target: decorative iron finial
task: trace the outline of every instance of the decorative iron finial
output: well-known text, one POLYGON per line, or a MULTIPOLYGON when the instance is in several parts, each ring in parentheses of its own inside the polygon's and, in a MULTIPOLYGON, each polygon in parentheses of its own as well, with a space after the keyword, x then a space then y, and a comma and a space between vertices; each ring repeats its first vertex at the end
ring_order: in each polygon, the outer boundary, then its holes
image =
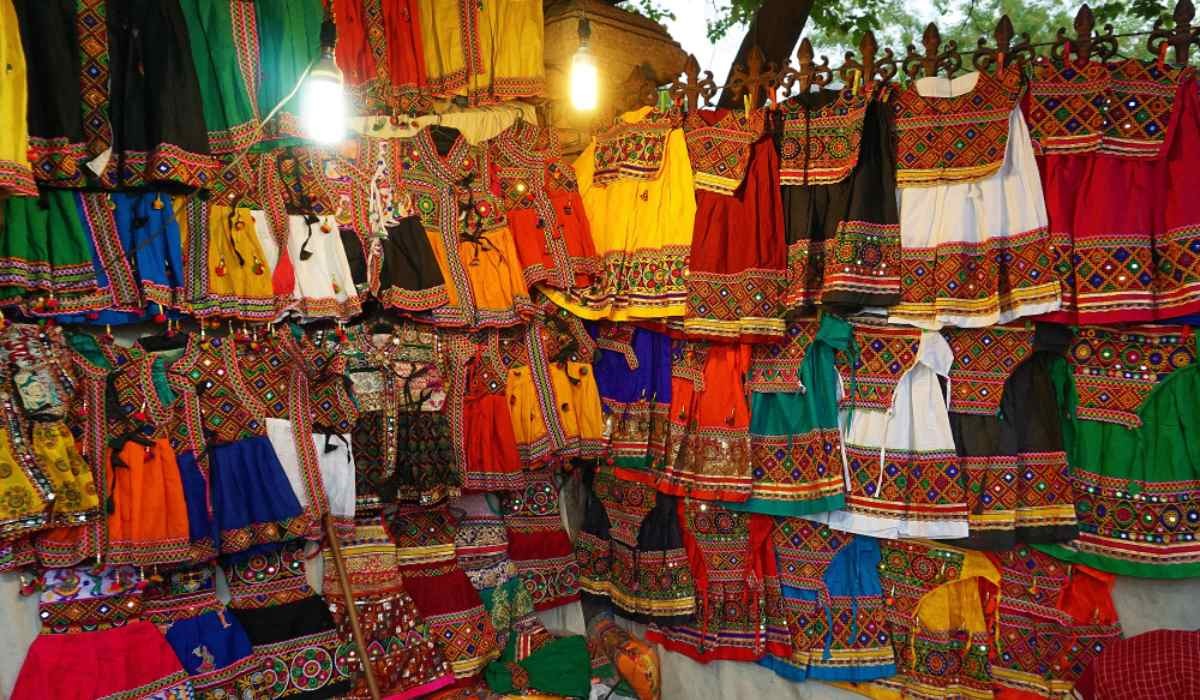
POLYGON ((773 97, 775 89, 779 83, 779 73, 774 65, 766 62, 763 52, 757 46, 747 55, 747 66, 735 66, 731 72, 730 80, 726 88, 730 90, 735 98, 739 98, 745 95, 749 95, 751 104, 755 106, 761 105, 764 97, 773 97))
POLYGON ((708 106, 718 90, 711 71, 704 71, 702 79, 699 63, 693 54, 689 54, 683 69, 683 80, 676 78, 668 89, 672 99, 684 101, 689 112, 693 112, 699 109, 701 104, 708 106))
POLYGON ((1015 30, 1008 15, 1003 15, 998 22, 993 33, 995 43, 994 47, 988 47, 986 38, 979 37, 972 59, 973 66, 980 71, 986 70, 993 65, 999 66, 1002 60, 1004 67, 1015 65, 1019 67, 1024 65, 1026 61, 1033 60, 1035 53, 1032 47, 1030 36, 1026 33, 1022 33, 1014 45, 1015 30))
POLYGON ((1174 53, 1174 64, 1187 65, 1189 61, 1189 49, 1192 44, 1200 45, 1200 28, 1192 28, 1191 23, 1195 18, 1195 8, 1191 0, 1179 0, 1172 15, 1173 29, 1165 29, 1163 19, 1156 20, 1147 42, 1147 48, 1153 55, 1160 55, 1164 46, 1170 46, 1174 53))

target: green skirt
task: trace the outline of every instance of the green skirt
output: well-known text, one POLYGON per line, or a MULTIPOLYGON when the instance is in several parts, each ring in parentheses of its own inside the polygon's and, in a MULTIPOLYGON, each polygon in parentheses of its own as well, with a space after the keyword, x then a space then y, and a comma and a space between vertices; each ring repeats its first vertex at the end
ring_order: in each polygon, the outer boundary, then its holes
POLYGON ((102 293, 94 262, 92 241, 76 203, 76 193, 64 190, 44 190, 39 197, 10 197, 3 203, 3 218, 0 222, 0 304, 22 304, 31 313, 68 313, 103 308, 109 301, 108 293, 102 293))

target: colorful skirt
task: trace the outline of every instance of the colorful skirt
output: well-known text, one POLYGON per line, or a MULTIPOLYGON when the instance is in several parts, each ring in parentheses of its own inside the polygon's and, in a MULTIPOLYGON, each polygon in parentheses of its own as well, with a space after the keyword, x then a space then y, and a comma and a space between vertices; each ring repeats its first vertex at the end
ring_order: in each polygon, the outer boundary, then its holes
POLYGON ((994 614, 989 612, 1000 582, 1000 573, 983 554, 922 542, 881 541, 880 582, 885 596, 887 629, 894 650, 896 675, 846 687, 870 697, 886 698, 903 697, 958 698, 985 700, 993 698, 993 681, 989 656, 992 651, 994 614))
POLYGON ((199 0, 178 0, 187 28, 187 34, 197 78, 209 146, 213 153, 235 152, 252 145, 258 123, 255 99, 248 86, 254 84, 254 78, 243 73, 246 68, 238 54, 246 37, 241 33, 248 9, 224 3, 210 3, 199 0))
MULTIPOLYGON (((312 433, 311 437, 320 473, 324 496, 329 505, 329 511, 339 529, 344 530, 352 526, 355 512, 355 467, 350 435, 312 433)), ((298 501, 305 512, 313 512, 308 483, 303 472, 301 450, 291 421, 267 417, 265 421, 267 435, 298 501)))
POLYGON ((383 306, 404 311, 427 311, 446 305, 449 301, 446 283, 433 248, 418 216, 411 216, 385 228, 387 237, 374 243, 369 253, 371 273, 369 279, 375 280, 373 288, 383 306))
POLYGON ((890 306, 900 300, 900 225, 896 207, 895 169, 885 104, 869 96, 862 113, 857 154, 842 153, 847 143, 846 114, 857 111, 853 105, 842 106, 846 92, 835 95, 823 90, 813 93, 802 93, 790 98, 781 108, 794 113, 785 119, 781 153, 785 161, 781 192, 785 222, 789 274, 785 302, 788 309, 802 309, 818 303, 827 307, 852 309, 865 306, 890 306), (811 149, 820 149, 817 163, 833 162, 835 172, 849 167, 840 179, 817 171, 817 164, 805 160, 811 149), (798 123, 796 136, 789 138, 789 122, 798 123), (789 162, 803 165, 799 170, 792 170, 789 162))
POLYGON ((563 526, 559 503, 559 493, 549 469, 528 474, 523 491, 506 492, 500 495, 501 508, 507 530, 509 556, 515 565, 520 579, 531 596, 536 610, 547 610, 578 600, 580 571, 571 541, 563 526))
POLYGON ((889 321, 935 330, 944 326, 982 327, 1057 310, 1061 302, 1060 283, 1052 268, 1046 210, 1027 125, 1018 107, 1009 117, 1007 147, 1001 170, 978 181, 905 187, 899 189, 900 226, 902 247, 900 266, 902 285, 900 303, 888 309, 889 321))
POLYGON ((454 527, 450 514, 445 507, 425 508, 409 506, 398 509, 389 516, 386 526, 393 542, 405 588, 428 625, 432 637, 457 678, 461 680, 475 675, 501 654, 496 642, 496 631, 478 593, 455 560, 454 527))
POLYGON ((1195 365, 1195 347, 1189 328, 1174 326, 1143 326, 1125 329, 1079 328, 1067 358, 1074 374, 1075 415, 1065 417, 1063 425, 1079 533, 1072 542, 1033 545, 1051 556, 1117 574, 1158 578, 1185 578, 1200 574, 1200 477, 1196 461, 1182 456, 1192 454, 1190 427, 1197 421, 1195 397, 1200 395, 1200 368, 1195 365))
MULTIPOLYGON (((1177 80, 1170 102, 1161 95, 1162 82, 1175 80, 1150 66, 1153 77, 1146 75, 1128 84, 1148 89, 1158 111, 1169 104, 1170 116, 1163 119, 1156 115, 1144 122, 1139 115, 1135 128, 1166 128, 1165 139, 1152 154, 1111 155, 1106 153, 1049 153, 1040 159, 1050 229, 1053 239, 1054 269, 1063 283, 1063 309, 1047 316, 1047 320, 1073 324, 1126 323, 1175 318, 1200 311, 1200 260, 1195 253, 1200 223, 1200 203, 1183 184, 1200 154, 1200 100, 1195 79, 1177 80)), ((1161 135, 1160 131, 1147 133, 1151 138, 1161 135)), ((1132 60, 1125 65, 1142 64, 1132 60)))
POLYGON ((603 451, 603 431, 598 390, 591 365, 578 362, 549 363, 543 367, 521 366, 509 368, 506 386, 513 429, 522 464, 528 469, 554 458, 595 457, 603 451))
POLYGON ((197 698, 207 700, 253 696, 267 692, 261 660, 254 655, 247 633, 216 596, 213 569, 208 565, 195 569, 169 573, 162 592, 151 589, 143 609, 143 618, 159 626, 189 676, 197 698))
POLYGON ((880 553, 877 540, 842 533, 797 517, 777 519, 771 538, 777 554, 778 588, 767 581, 767 636, 791 651, 784 657, 769 655, 759 662, 788 680, 866 681, 895 675, 894 655, 887 629, 885 601, 879 578, 880 553))
POLYGON ((227 558, 223 564, 231 596, 230 608, 251 642, 254 653, 261 661, 265 684, 271 697, 315 700, 343 695, 351 690, 349 670, 339 659, 339 648, 343 644, 325 601, 314 593, 308 585, 305 572, 303 544, 295 541, 255 554, 242 553, 227 558))
POLYGON ((671 340, 665 335, 645 329, 605 323, 590 327, 601 354, 593 366, 604 416, 604 436, 607 441, 607 462, 613 465, 618 477, 653 486, 657 480, 650 467, 660 461, 665 447, 671 401, 671 340))
POLYGON ((519 489, 524 481, 521 461, 508 402, 497 381, 492 381, 468 390, 463 407, 463 489, 478 491, 498 491, 519 489))
POLYGON ((583 599, 610 599, 620 616, 642 623, 656 622, 667 625, 687 622, 695 611, 695 590, 678 521, 676 498, 657 494, 653 487, 620 479, 612 467, 602 466, 595 471, 586 501, 583 524, 575 542, 575 555, 579 565, 581 594, 583 599))
POLYGON ((1000 570, 1001 580, 995 653, 992 658, 991 672, 997 697, 1005 700, 1035 697, 1069 697, 1076 682, 1107 646, 1122 639, 1122 632, 1110 593, 1115 577, 1086 567, 1065 564, 1025 546, 992 555, 992 561, 1000 570))
POLYGON ((645 639, 704 663, 716 660, 758 661, 768 653, 780 657, 787 656, 787 647, 767 637, 765 625, 767 600, 764 583, 776 577, 775 557, 770 546, 772 522, 767 516, 729 511, 714 503, 680 499, 677 503, 685 547, 696 590, 696 611, 693 621, 672 625, 651 624, 645 639))
MULTIPOLYGON (((23 54, 21 62, 25 70, 11 72, 11 79, 24 81, 22 88, 27 97, 27 107, 20 116, 6 123, 17 123, 16 119, 24 120, 28 128, 27 155, 34 177, 38 182, 64 187, 79 187, 87 183, 82 167, 87 155, 81 112, 80 95, 80 64, 76 4, 70 0, 57 0, 53 4, 36 0, 16 0, 12 3, 21 35, 19 40, 9 40, 23 54)), ((19 94, 5 87, 5 95, 19 94)))
MULTIPOLYGON (((356 519, 352 536, 342 542, 343 556, 369 658, 381 693, 390 698, 402 699, 419 697, 452 683, 454 678, 430 631, 405 588, 395 561, 395 548, 378 516, 356 519)), ((332 556, 326 549, 324 595, 337 627, 341 642, 335 660, 354 684, 346 698, 370 698, 362 670, 362 662, 355 646, 344 595, 336 574, 332 556)))
POLYGON ((13 700, 42 700, 49 698, 68 700, 93 700, 97 698, 154 698, 164 700, 191 700, 194 696, 192 684, 175 653, 161 632, 152 623, 135 620, 123 625, 97 631, 39 635, 34 641, 25 658, 11 696, 13 700))
POLYGON ((1042 324, 1037 331, 1018 328, 950 329, 943 331, 957 360, 950 370, 949 417, 967 494, 969 537, 960 544, 976 549, 1006 549, 1018 542, 1066 542, 1077 535, 1075 507, 1070 494, 1070 479, 1060 422, 1068 401, 1054 378, 1065 371, 1065 353, 1071 334, 1062 328, 1042 324))
POLYGON ((287 253, 294 271, 295 279, 294 297, 297 309, 304 317, 329 317, 346 318, 361 312, 361 305, 336 220, 331 215, 319 218, 291 215, 289 219, 289 234, 287 240, 287 253))
MULTIPOLYGON (((927 331, 917 333, 916 347, 908 346, 885 362, 889 367, 900 367, 903 373, 896 383, 878 389, 885 400, 846 406, 841 411, 848 423, 844 433, 845 465, 848 480, 844 509, 804 516, 839 530, 881 538, 965 538, 968 534, 967 498, 939 377, 946 377, 952 364, 951 348, 940 334, 927 331)), ((896 331, 884 328, 878 336, 861 333, 856 326, 856 342, 868 368, 891 351, 884 340, 896 331)), ((873 382, 868 369, 859 370, 856 401, 872 390, 873 382)))
POLYGON ((708 345, 688 342, 675 344, 673 351, 673 369, 670 416, 666 447, 657 487, 663 493, 709 500, 744 501, 751 495, 749 428, 750 415, 743 384, 750 360, 750 345, 708 345))
POLYGON ((106 307, 109 301, 107 291, 101 287, 94 265, 90 231, 85 225, 73 191, 48 190, 40 195, 10 197, 4 203, 3 217, 0 221, 0 304, 20 304, 35 313, 81 313, 106 307))
POLYGON ((215 522, 220 537, 219 550, 225 554, 269 550, 277 543, 304 536, 310 523, 293 491, 277 456, 267 437, 254 437, 223 445, 213 445, 208 449, 211 499, 215 522))
POLYGON ((508 327, 522 324, 532 313, 532 302, 521 272, 515 245, 510 231, 506 226, 478 233, 477 238, 454 237, 450 245, 444 232, 429 230, 427 234, 444 279, 448 280, 448 305, 432 310, 432 321, 437 324, 473 328, 508 327))
POLYGON ((107 482, 110 486, 109 502, 113 508, 108 518, 109 544, 106 561, 113 564, 132 564, 147 566, 189 561, 191 554, 191 532, 184 489, 177 460, 168 440, 162 437, 149 446, 132 440, 106 454, 107 482))
MULTIPOLYGON (((701 189, 696 192, 697 206, 686 284, 688 302, 682 329, 690 337, 705 337, 728 340, 767 341, 783 336, 783 297, 787 284, 787 250, 784 243, 784 216, 780 197, 779 164, 772 138, 768 135, 760 138, 751 146, 745 179, 735 193, 724 194, 701 189)), ((696 114, 702 120, 717 117, 722 111, 703 110, 696 114)))
POLYGON ((796 317, 789 322, 786 341, 779 345, 760 345, 753 348, 747 388, 751 391, 749 438, 752 486, 750 498, 744 502, 726 503, 728 508, 782 516, 802 515, 839 509, 845 504, 845 486, 842 467, 844 455, 837 414, 839 380, 834 362, 835 352, 848 350, 851 339, 851 327, 844 321, 827 313, 819 323, 813 318, 796 317))
POLYGON ((576 192, 560 192, 547 195, 533 206, 509 209, 506 214, 522 269, 526 285, 531 289, 537 284, 559 289, 586 288, 601 271, 581 197, 576 192))
MULTIPOLYGON (((207 243, 202 261, 192 261, 191 265, 207 264, 201 273, 202 287, 199 297, 193 296, 193 312, 201 316, 215 315, 245 320, 270 320, 275 314, 275 294, 272 282, 272 270, 278 256, 268 253, 261 244, 258 228, 265 220, 260 222, 251 210, 212 204, 204 207, 203 216, 208 223, 196 222, 188 234, 192 236, 202 236, 207 243)), ((196 242, 188 242, 191 250, 196 251, 196 242)), ((277 248, 272 241, 272 253, 277 248)))

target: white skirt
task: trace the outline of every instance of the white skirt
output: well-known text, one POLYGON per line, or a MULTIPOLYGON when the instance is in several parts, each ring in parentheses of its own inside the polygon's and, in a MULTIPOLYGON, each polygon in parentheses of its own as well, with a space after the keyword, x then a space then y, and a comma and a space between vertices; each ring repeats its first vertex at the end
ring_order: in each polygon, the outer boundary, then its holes
MULTIPOLYGON (((312 434, 311 437, 320 471, 324 491, 328 501, 331 514, 340 525, 353 523, 355 512, 355 467, 349 434, 328 437, 322 434, 312 434)), ((291 421, 273 418, 266 418, 267 436, 278 457, 290 484, 302 507, 307 509, 311 503, 291 421)))
MULTIPOLYGON (((902 284, 901 303, 889 309, 889 321, 935 330, 945 326, 982 327, 1057 310, 1061 302, 1060 284, 1052 265, 1048 221, 1039 174, 1027 126, 1018 105, 1010 114, 1008 140, 1003 163, 998 172, 973 182, 897 187, 902 247, 901 272, 902 284)), ((917 82, 918 91, 926 95, 926 80, 946 84, 945 78, 928 78, 917 82)))
POLYGON ((361 301, 357 294, 336 219, 331 216, 321 217, 317 223, 308 224, 303 216, 291 215, 289 219, 288 254, 294 269, 295 283, 293 295, 296 307, 303 316, 311 318, 324 317, 349 317, 361 312, 361 301))
POLYGON ((953 440, 946 402, 937 377, 947 377, 954 357, 949 345, 938 332, 923 332, 915 364, 900 379, 894 390, 891 409, 845 407, 840 414, 843 434, 846 504, 842 510, 805 516, 839 530, 880 538, 915 538, 956 539, 968 536, 968 513, 965 488, 953 440))

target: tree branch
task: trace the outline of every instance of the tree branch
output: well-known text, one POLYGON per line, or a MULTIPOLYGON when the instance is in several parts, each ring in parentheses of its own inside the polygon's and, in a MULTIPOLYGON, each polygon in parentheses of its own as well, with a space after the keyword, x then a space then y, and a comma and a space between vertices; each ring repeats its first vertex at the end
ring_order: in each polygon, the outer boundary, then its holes
MULTIPOLYGON (((765 0, 755 15, 730 66, 730 74, 734 66, 746 64, 751 49, 756 46, 762 51, 767 62, 780 66, 788 61, 809 17, 814 0, 765 0)), ((722 107, 733 107, 735 102, 729 90, 723 90, 718 103, 722 107)))

